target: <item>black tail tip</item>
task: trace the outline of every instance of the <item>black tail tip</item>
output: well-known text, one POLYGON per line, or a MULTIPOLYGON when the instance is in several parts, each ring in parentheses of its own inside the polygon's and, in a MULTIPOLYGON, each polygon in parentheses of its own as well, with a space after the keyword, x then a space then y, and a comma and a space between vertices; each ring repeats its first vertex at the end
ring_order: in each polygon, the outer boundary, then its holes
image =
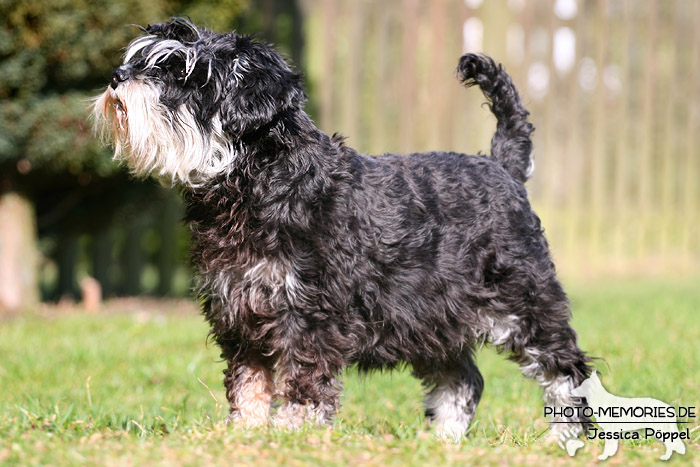
POLYGON ((490 57, 482 54, 468 53, 460 58, 457 70, 458 77, 463 84, 467 86, 472 86, 501 71, 501 67, 490 57))

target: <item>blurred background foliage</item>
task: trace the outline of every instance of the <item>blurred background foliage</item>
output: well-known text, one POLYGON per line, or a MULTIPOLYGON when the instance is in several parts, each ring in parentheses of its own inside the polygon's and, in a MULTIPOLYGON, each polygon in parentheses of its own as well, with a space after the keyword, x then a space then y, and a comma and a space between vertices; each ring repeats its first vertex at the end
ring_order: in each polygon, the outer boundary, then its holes
POLYGON ((220 32, 236 29, 275 43, 308 76, 309 112, 325 132, 343 131, 352 146, 370 153, 443 149, 465 152, 487 151, 494 124, 477 91, 466 92, 452 77, 457 58, 464 51, 486 52, 504 63, 519 86, 537 129, 535 135, 537 170, 529 188, 561 268, 572 277, 599 274, 696 273, 700 264, 700 192, 695 181, 700 173, 698 134, 700 129, 700 2, 689 0, 259 0, 95 0, 0 0, 0 221, 0 279, 28 276, 28 283, 39 281, 44 300, 77 296, 81 277, 97 277, 105 295, 188 295, 191 275, 186 263, 187 231, 180 225, 181 207, 175 194, 151 181, 136 181, 111 160, 111 152, 93 137, 88 117, 89 100, 104 87, 125 46, 138 32, 137 27, 180 14, 220 32), (26 249, 22 266, 6 260, 13 226, 30 225, 37 235, 22 235, 24 247, 41 252, 36 258, 26 249), (25 209, 3 209, 3 199, 23 200, 25 209))

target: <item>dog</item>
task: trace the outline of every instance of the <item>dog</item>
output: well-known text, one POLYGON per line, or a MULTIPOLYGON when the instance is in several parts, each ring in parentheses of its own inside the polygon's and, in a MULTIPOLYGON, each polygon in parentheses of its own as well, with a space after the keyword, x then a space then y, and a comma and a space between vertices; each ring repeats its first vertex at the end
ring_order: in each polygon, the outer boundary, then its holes
POLYGON ((660 460, 668 460, 674 452, 685 455, 686 449, 678 429, 675 416, 670 420, 665 414, 673 412, 673 408, 664 402, 650 398, 627 398, 614 395, 606 391, 594 370, 590 377, 579 386, 573 389, 571 395, 585 399, 587 404, 594 413, 599 414, 596 418, 603 418, 608 420, 595 420, 601 431, 611 433, 611 436, 606 436, 602 455, 597 456, 599 460, 604 460, 616 454, 619 444, 619 438, 614 436, 619 433, 622 437, 622 432, 644 429, 645 433, 649 430, 662 441, 666 449, 660 460), (605 409, 631 409, 632 415, 602 415, 605 409), (662 415, 658 416, 643 414, 643 409, 661 411, 662 415), (643 415, 633 415, 637 412, 643 415))
MULTIPOLYGON (((540 221, 529 205, 524 183, 530 174, 533 127, 508 74, 488 56, 468 54, 460 58, 456 74, 463 85, 481 87, 498 122, 489 156, 444 152, 366 156, 345 145, 343 136, 323 134, 302 109, 307 98, 299 75, 274 48, 250 36, 215 33, 178 17, 161 24, 150 25, 126 47, 123 63, 113 71, 110 85, 93 103, 98 128, 114 145, 116 159, 124 160, 137 176, 153 176, 180 188, 187 207, 185 217, 192 233, 191 261, 199 276, 198 294, 213 337, 228 365, 223 377, 230 408, 229 422, 241 427, 268 425, 296 429, 305 423, 330 424, 339 407, 341 370, 353 364, 362 373, 408 365, 425 386, 425 413, 438 435, 459 440, 467 431, 482 393, 483 379, 475 363, 475 349, 486 342, 498 348, 544 388, 545 403, 552 406, 581 404, 570 392, 590 374, 589 359, 578 346, 567 298, 556 274, 540 221)), ((581 418, 553 419, 552 432, 580 428, 581 418)))

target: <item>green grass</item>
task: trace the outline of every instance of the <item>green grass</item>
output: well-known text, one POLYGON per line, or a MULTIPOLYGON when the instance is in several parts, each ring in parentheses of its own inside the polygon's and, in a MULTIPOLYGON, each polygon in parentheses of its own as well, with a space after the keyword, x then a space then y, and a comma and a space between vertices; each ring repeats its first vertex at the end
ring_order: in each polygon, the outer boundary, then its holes
MULTIPOLYGON (((342 465, 346 464, 401 465, 500 464, 506 465, 592 463, 602 449, 602 442, 589 440, 573 459, 556 446, 542 442, 547 425, 542 415, 541 393, 536 384, 521 377, 516 366, 491 350, 483 349, 478 358, 487 385, 468 439, 460 445, 445 444, 433 438, 422 419, 421 386, 407 371, 374 375, 360 380, 351 369, 346 375, 342 409, 332 429, 305 429, 292 433, 268 429, 237 431, 223 424, 227 409, 221 382, 223 365, 214 346, 205 344, 207 328, 197 314, 151 310, 148 302, 140 313, 115 310, 95 315, 49 310, 0 322, 0 464, 83 464, 116 465, 171 464, 342 465)), ((606 388, 617 395, 654 397, 675 405, 700 407, 700 290, 697 279, 679 282, 643 280, 569 286, 580 343, 590 354, 606 359, 598 363, 606 388)), ((623 442, 619 453, 607 462, 614 464, 654 464, 664 449, 657 441, 623 442)), ((690 426, 692 439, 684 456, 673 455, 673 464, 698 464, 700 433, 696 419, 690 426)))

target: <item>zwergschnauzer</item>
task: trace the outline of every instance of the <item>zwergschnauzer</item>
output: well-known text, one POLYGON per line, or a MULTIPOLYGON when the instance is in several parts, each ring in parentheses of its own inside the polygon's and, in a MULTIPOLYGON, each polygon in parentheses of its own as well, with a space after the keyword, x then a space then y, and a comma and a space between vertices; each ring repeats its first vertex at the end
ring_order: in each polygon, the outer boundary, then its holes
MULTIPOLYGON (((520 365, 523 373, 543 386, 545 403, 551 406, 580 406, 583 402, 570 394, 590 373, 589 358, 578 348, 567 298, 557 278, 540 222, 528 203, 524 183, 531 172, 532 127, 513 83, 502 67, 484 55, 466 54, 460 59, 456 75, 465 86, 479 85, 498 121, 489 156, 439 152, 405 155, 366 156, 344 145, 342 136, 327 136, 316 127, 302 108, 306 100, 300 77, 272 47, 244 35, 215 33, 180 18, 150 26, 126 48, 123 64, 114 70, 109 88, 95 101, 98 124, 114 142, 116 158, 124 158, 135 174, 164 178, 182 189, 193 239, 191 257, 202 281, 199 292, 213 336, 229 366, 223 373, 232 422, 249 427, 273 422, 276 426, 297 427, 307 421, 327 425, 338 410, 342 368, 355 363, 361 372, 409 364, 426 387, 426 414, 440 435, 459 439, 471 424, 484 382, 474 361, 475 348, 487 341, 520 365), (273 415, 271 405, 276 398, 282 403, 273 415)), ((556 434, 586 420, 559 417, 551 427, 556 434)))

